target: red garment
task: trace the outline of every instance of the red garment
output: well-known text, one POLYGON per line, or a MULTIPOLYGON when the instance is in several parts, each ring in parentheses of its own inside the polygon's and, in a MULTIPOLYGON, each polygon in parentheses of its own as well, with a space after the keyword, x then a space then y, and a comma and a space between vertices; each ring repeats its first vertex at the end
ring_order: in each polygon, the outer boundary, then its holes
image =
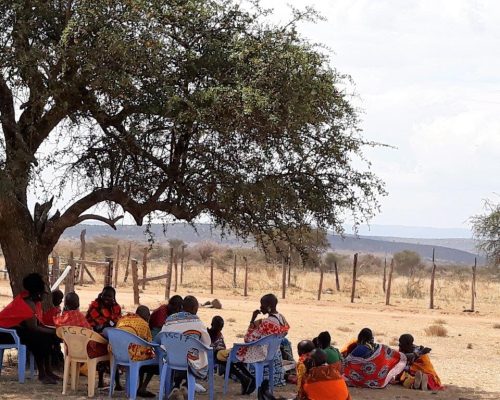
POLYGON ((29 294, 27 291, 23 291, 13 299, 0 313, 0 327, 9 329, 15 327, 19 325, 24 321, 32 318, 35 314, 40 320, 38 313, 41 308, 41 303, 39 302, 36 303, 36 312, 32 310, 30 306, 26 303, 25 298, 29 296, 29 294))
POLYGON ((54 318, 60 314, 61 312, 61 308, 57 306, 55 306, 47 310, 44 314, 43 312, 42 323, 45 325, 50 326, 54 326, 54 318))
POLYGON ((162 328, 164 324, 166 319, 169 315, 168 310, 168 306, 165 304, 160 306, 155 310, 151 313, 150 319, 149 321, 149 325, 151 329, 158 328, 162 328))
POLYGON ((76 326, 91 329, 90 325, 86 319, 83 313, 78 310, 68 310, 59 315, 54 318, 54 323, 56 327, 65 326, 76 326))
POLYGON ((93 328, 104 325, 108 324, 109 322, 113 322, 112 326, 116 325, 117 321, 121 316, 121 307, 115 303, 112 307, 107 307, 102 304, 97 300, 94 300, 90 305, 86 315, 86 319, 93 328))

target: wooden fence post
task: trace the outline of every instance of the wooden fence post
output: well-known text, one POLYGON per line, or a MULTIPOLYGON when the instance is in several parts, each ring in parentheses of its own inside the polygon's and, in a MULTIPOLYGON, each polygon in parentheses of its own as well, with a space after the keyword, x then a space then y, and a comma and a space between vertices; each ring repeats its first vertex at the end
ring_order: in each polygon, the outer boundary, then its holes
POLYGON ((71 270, 69 274, 67 276, 65 280, 65 292, 64 290, 65 295, 69 293, 74 291, 75 277, 76 272, 75 269, 76 263, 75 265, 73 252, 70 252, 70 256, 68 264, 69 265, 71 266, 71 270))
POLYGON ((237 254, 234 254, 233 272, 233 288, 236 288, 237 286, 237 254))
POLYGON ((110 257, 106 257, 105 261, 108 263, 105 274, 104 286, 112 286, 113 280, 113 259, 110 257))
POLYGON ((60 257, 58 256, 53 256, 53 260, 51 278, 51 287, 59 277, 60 271, 60 257))
POLYGON ((384 260, 384 264, 383 279, 383 293, 386 293, 386 276, 387 264, 387 260, 385 256, 384 260))
POLYGON ((170 255, 167 269, 167 273, 165 291, 165 300, 168 300, 170 297, 170 290, 172 277, 173 257, 173 248, 170 248, 170 255))
POLYGON ((321 296, 323 288, 323 285, 324 273, 323 269, 320 265, 320 278, 318 294, 318 301, 321 300, 321 296))
POLYGON ((124 278, 124 282, 127 282, 127 280, 129 273, 129 268, 131 257, 131 243, 129 243, 128 250, 127 260, 125 274, 124 278))
POLYGON ((286 287, 287 279, 286 281, 287 275, 287 267, 285 259, 285 257, 282 257, 282 299, 285 299, 286 297, 286 287))
POLYGON ((248 261, 246 256, 243 257, 245 266, 244 286, 244 295, 245 297, 248 296, 248 261))
POLYGON ((389 274, 386 291, 386 305, 390 305, 391 286, 392 282, 392 278, 394 266, 394 259, 391 259, 389 274))
POLYGON ((117 245, 116 257, 115 261, 116 260, 114 267, 114 287, 118 287, 118 276, 119 270, 120 252, 120 245, 117 245))
POLYGON ((352 284, 351 299, 351 303, 354 303, 355 294, 356 284, 357 267, 358 253, 356 253, 354 254, 353 265, 353 273, 352 284))
POLYGON ((434 309, 434 297, 435 277, 436 270, 435 257, 435 250, 433 247, 432 260, 432 270, 431 274, 430 293, 430 309, 434 309))
POLYGON ((340 285, 339 281, 338 268, 337 263, 338 262, 334 261, 335 278, 336 286, 336 290, 339 291, 340 291, 340 285))
POLYGON ((142 290, 145 290, 146 286, 147 272, 147 259, 148 249, 146 246, 143 251, 142 272, 143 272, 142 277, 143 275, 142 286, 142 290))
POLYGON ((477 263, 477 259, 475 256, 474 265, 472 268, 472 288, 471 307, 471 311, 473 312, 475 311, 475 307, 476 287, 476 277, 477 263))
POLYGON ((177 292, 178 288, 178 263, 177 248, 174 255, 174 273, 175 271, 174 278, 174 292, 177 292))
POLYGON ((212 257, 210 260, 210 288, 211 292, 209 293, 213 294, 214 292, 214 261, 212 257))
POLYGON ((132 277, 133 286, 134 300, 134 304, 139 306, 140 302, 139 294, 138 273, 138 262, 136 259, 132 259, 131 261, 132 277))
MULTIPOLYGON (((86 237, 86 229, 81 230, 80 239, 81 244, 80 251, 80 260, 85 260, 86 244, 85 235, 86 237)), ((82 261, 80 264, 80 268, 79 283, 81 286, 84 282, 84 277, 85 265, 82 261)))
POLYGON ((291 247, 289 244, 288 253, 287 261, 288 267, 288 277, 287 286, 290 287, 291 279, 291 247))
POLYGON ((183 282, 184 266, 184 261, 185 251, 186 245, 182 245, 181 250, 181 257, 180 274, 180 283, 182 286, 183 282))

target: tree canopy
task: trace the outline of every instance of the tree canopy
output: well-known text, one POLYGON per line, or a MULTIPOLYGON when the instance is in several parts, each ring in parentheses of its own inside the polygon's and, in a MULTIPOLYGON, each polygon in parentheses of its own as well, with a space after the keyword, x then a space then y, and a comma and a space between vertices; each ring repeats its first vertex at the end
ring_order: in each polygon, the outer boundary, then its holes
POLYGON ((491 201, 485 201, 485 213, 472 217, 472 223, 474 236, 479 242, 478 248, 486 253, 489 260, 493 265, 498 266, 500 265, 500 203, 496 204, 491 201))
POLYGON ((0 242, 14 281, 21 282, 14 271, 27 263, 40 272, 46 268, 46 258, 66 228, 92 218, 112 225, 126 212, 140 225, 154 212, 188 222, 206 214, 218 225, 244 236, 257 232, 281 232, 311 224, 341 231, 344 220, 349 214, 356 225, 370 218, 378 208, 377 197, 385 193, 382 182, 370 171, 369 164, 361 165, 363 146, 372 146, 361 137, 357 112, 346 89, 349 79, 332 67, 329 55, 300 36, 296 28, 299 14, 287 25, 267 23, 266 12, 257 5, 245 7, 231 0, 0 0, 0 226, 0 242), (37 192, 43 199, 30 211, 28 193, 37 192), (109 218, 93 210, 103 204, 110 210, 109 218), (68 203, 59 210, 52 209, 59 196, 68 203), (13 245, 34 249, 20 255, 13 250, 13 245), (43 177, 52 178, 48 186, 43 177))

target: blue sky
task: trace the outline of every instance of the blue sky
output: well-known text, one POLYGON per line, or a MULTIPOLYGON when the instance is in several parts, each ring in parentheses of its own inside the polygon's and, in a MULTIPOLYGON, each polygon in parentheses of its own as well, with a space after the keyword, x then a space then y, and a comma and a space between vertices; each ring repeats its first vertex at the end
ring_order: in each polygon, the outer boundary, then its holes
POLYGON ((328 20, 314 24, 303 23, 298 30, 312 41, 325 44, 331 49, 331 63, 340 71, 351 75, 356 85, 359 106, 363 109, 362 126, 365 138, 389 144, 397 148, 370 150, 366 152, 374 171, 385 180, 389 194, 382 202, 382 212, 373 220, 373 224, 385 224, 442 227, 469 227, 468 217, 482 211, 482 198, 499 200, 500 186, 500 1, 434 0, 322 0, 316 1, 294 0, 262 0, 262 6, 275 8, 273 19, 286 23, 290 14, 287 4, 300 8, 310 4, 328 20))

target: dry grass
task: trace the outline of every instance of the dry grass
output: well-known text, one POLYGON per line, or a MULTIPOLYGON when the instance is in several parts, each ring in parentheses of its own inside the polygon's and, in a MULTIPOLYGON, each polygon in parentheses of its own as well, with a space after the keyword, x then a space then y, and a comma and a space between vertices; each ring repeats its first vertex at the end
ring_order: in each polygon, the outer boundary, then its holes
POLYGON ((441 325, 447 324, 446 320, 439 318, 434 320, 434 324, 441 325))
POLYGON ((228 318, 226 321, 229 323, 235 323, 236 321, 236 319, 231 317, 232 318, 228 318))
POLYGON ((443 337, 447 337, 448 335, 447 329, 441 325, 432 325, 423 330, 427 336, 443 337))

